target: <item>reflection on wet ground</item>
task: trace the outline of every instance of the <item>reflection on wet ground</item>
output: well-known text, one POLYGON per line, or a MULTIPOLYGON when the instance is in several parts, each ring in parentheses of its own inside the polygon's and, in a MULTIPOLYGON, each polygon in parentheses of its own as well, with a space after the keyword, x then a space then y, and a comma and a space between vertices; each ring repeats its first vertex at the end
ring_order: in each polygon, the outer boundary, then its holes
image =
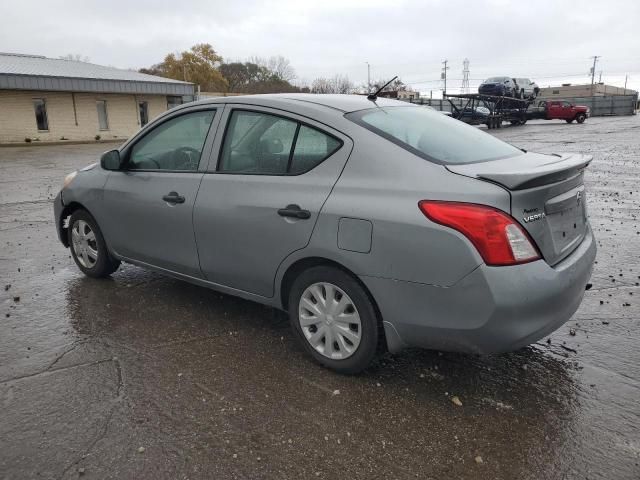
POLYGON ((640 276, 638 205, 638 117, 610 119, 590 119, 582 126, 548 122, 494 131, 498 136, 525 148, 547 152, 571 150, 595 154, 588 176, 589 208, 600 249, 592 289, 573 319, 547 340, 516 353, 483 357, 414 350, 384 357, 362 376, 338 376, 311 363, 290 334, 287 318, 275 310, 125 265, 109 280, 83 278, 56 237, 49 200, 66 172, 90 162, 105 146, 91 145, 0 149, 0 272, 3 284, 0 336, 0 478, 169 478, 638 478, 640 474, 640 376, 638 283, 640 276), (461 399, 462 407, 451 402, 453 395, 461 399))

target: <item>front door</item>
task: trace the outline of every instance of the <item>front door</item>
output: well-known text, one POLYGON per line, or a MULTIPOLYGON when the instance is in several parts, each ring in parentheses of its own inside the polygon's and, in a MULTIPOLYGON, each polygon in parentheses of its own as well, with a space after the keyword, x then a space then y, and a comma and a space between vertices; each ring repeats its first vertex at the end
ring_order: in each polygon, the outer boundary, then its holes
POLYGON ((224 138, 215 142, 221 144, 217 167, 204 176, 194 211, 194 223, 201 267, 207 279, 218 284, 266 297, 272 297, 275 275, 280 264, 290 253, 305 247, 308 243, 320 210, 342 170, 352 148, 349 138, 326 127, 289 114, 276 113, 265 108, 233 106, 226 108, 224 122, 228 122, 224 138))
POLYGON ((160 123, 120 152, 125 162, 122 171, 111 172, 104 188, 104 201, 107 213, 105 230, 108 243, 118 255, 174 272, 196 277, 201 277, 194 235, 192 217, 194 204, 209 154, 213 135, 208 135, 213 128, 216 111, 211 109, 200 109, 174 115, 160 123))

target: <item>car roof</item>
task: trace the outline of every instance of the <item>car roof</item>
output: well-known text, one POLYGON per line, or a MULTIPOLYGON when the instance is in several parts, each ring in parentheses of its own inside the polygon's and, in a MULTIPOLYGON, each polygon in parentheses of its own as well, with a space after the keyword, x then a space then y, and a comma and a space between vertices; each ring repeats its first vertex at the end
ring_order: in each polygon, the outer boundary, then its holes
POLYGON ((255 105, 280 108, 291 107, 300 107, 311 104, 324 107, 344 113, 379 107, 404 106, 411 106, 412 103, 379 97, 374 101, 370 100, 364 95, 334 94, 314 94, 292 93, 283 93, 281 94, 261 94, 211 98, 192 103, 189 105, 200 104, 227 103, 235 103, 255 105))

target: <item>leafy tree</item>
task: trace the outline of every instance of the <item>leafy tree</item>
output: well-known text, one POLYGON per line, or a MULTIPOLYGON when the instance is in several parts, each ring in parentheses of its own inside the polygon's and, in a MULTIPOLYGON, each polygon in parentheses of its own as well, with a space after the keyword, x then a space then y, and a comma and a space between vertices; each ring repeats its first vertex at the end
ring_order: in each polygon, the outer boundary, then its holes
POLYGON ((196 44, 188 51, 184 51, 178 54, 171 53, 167 55, 162 63, 154 65, 149 68, 144 68, 139 70, 140 72, 194 83, 200 86, 201 90, 206 91, 226 91, 228 87, 228 83, 218 69, 223 57, 219 56, 210 44, 196 44))
POLYGON ((288 60, 281 57, 273 57, 273 62, 263 60, 255 56, 251 60, 244 63, 238 62, 234 62, 221 65, 219 69, 221 74, 227 79, 230 92, 239 93, 272 93, 295 92, 300 90, 282 76, 290 77, 292 73, 287 71, 288 60), (270 68, 275 68, 280 70, 275 71, 270 68))
POLYGON ((218 55, 210 44, 196 44, 189 51, 185 51, 177 55, 171 53, 166 56, 163 63, 164 76, 169 78, 187 81, 200 85, 200 88, 205 91, 225 91, 228 86, 227 82, 218 69, 218 67, 222 61, 222 57, 218 55))

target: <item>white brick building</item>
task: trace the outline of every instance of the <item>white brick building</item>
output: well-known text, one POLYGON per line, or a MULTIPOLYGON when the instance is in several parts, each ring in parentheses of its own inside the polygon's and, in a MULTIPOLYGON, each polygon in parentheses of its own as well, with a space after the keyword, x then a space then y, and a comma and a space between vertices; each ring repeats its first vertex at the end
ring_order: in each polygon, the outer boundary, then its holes
POLYGON ((194 99, 195 87, 190 83, 82 62, 26 55, 0 53, 0 144, 31 141, 54 142, 95 140, 97 136, 104 140, 124 140, 157 115, 174 106, 194 99))

